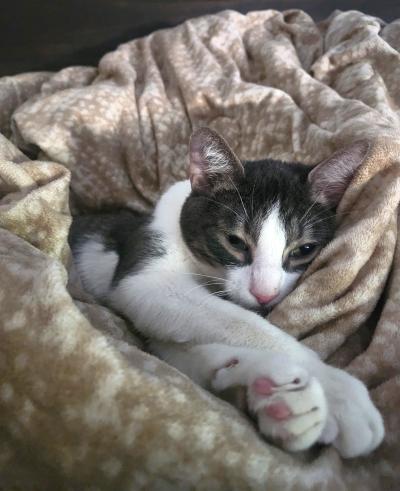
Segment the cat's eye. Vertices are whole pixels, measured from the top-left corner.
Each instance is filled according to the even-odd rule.
[[[290,252],[290,257],[298,259],[304,258],[305,259],[316,251],[317,247],[317,244],[309,243],[301,246],[295,249]]]
[[[231,245],[236,249],[242,251],[246,251],[248,250],[248,246],[247,245],[241,238],[236,235],[230,234],[232,235],[228,235],[228,240]]]

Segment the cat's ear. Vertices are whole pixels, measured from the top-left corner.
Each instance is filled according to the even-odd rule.
[[[343,195],[358,169],[364,160],[369,148],[369,142],[365,140],[360,140],[336,152],[330,157],[319,164],[309,172],[308,180],[311,186],[313,198],[318,202],[333,208],[338,205]]]
[[[195,131],[192,135],[190,139],[189,149],[190,153],[190,162],[189,173],[192,189],[197,191],[208,192],[214,191],[220,189],[229,189],[233,187],[235,180],[244,175],[244,169],[240,161],[223,138],[215,132],[208,128],[204,127]]]

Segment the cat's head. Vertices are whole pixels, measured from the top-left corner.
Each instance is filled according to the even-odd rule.
[[[298,278],[318,253],[331,239],[334,232],[335,216],[334,211],[353,175],[363,160],[368,149],[368,143],[364,141],[354,143],[313,168],[300,164],[268,160],[241,163],[222,137],[207,128],[201,128],[192,135],[190,143],[190,167],[189,171],[192,190],[182,209],[181,218],[182,235],[187,245],[196,258],[210,267],[213,275],[224,279],[223,288],[229,298],[235,302],[249,308],[271,307],[279,302],[293,289]]]

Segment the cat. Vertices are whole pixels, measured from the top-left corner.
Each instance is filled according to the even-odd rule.
[[[172,185],[160,198],[153,213],[145,214],[127,210],[74,217],[69,238],[76,266],[84,287],[100,301],[126,316],[149,341],[150,350],[201,385],[217,394],[235,386],[245,386],[247,396],[247,407],[262,434],[288,451],[306,450],[317,442],[332,443],[345,458],[367,454],[379,445],[385,435],[382,419],[361,382],[345,372],[322,362],[314,352],[266,320],[263,315],[292,291],[301,275],[319,252],[333,237],[335,225],[335,208],[366,153],[369,142],[355,142],[313,168],[300,163],[285,163],[269,159],[255,162],[241,162],[221,136],[206,127],[193,132],[189,146],[189,179]]]

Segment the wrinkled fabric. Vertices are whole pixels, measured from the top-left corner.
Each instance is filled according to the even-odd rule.
[[[398,206],[400,198],[400,40],[400,20],[388,24],[359,12],[338,12],[319,25],[303,12],[267,10],[243,15],[230,11],[197,19],[125,44],[103,57],[97,67],[69,67],[57,73],[31,73],[0,79],[0,175],[0,263],[1,287],[0,402],[0,488],[83,490],[109,489],[114,490],[357,490],[396,489],[400,483],[400,366],[400,250],[398,240]],[[132,326],[82,291],[71,264],[67,238],[72,211],[85,211],[110,204],[148,210],[170,184],[186,177],[188,141],[192,129],[205,124],[221,133],[242,159],[273,158],[315,164],[345,144],[361,138],[370,140],[368,155],[339,205],[337,234],[308,269],[298,287],[270,315],[270,320],[317,351],[326,361],[347,369],[365,382],[385,419],[387,434],[383,445],[368,458],[343,461],[332,447],[318,448],[304,454],[287,454],[262,439],[250,423],[236,409],[205,392],[173,368],[144,352]]]

